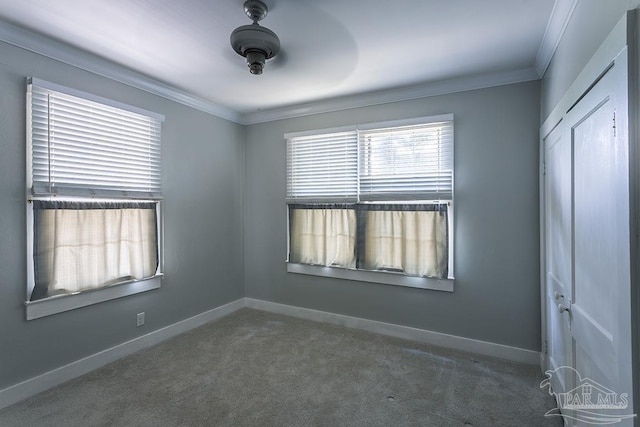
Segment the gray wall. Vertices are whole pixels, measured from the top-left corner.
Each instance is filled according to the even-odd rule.
[[[551,62],[542,80],[541,111],[542,122],[547,118],[564,94],[615,25],[623,16],[627,10],[635,9],[640,4],[640,0],[579,0],[561,41]]]
[[[539,82],[526,83],[375,106],[248,126],[245,132],[245,294],[249,297],[404,325],[533,350],[540,349],[538,163],[539,93]],[[286,273],[285,143],[283,133],[362,123],[441,114],[455,113],[455,292],[449,293]]]
[[[243,127],[153,95],[0,42],[0,389],[234,300],[245,296],[416,327],[534,350],[539,350],[537,133],[540,104],[538,82],[527,83],[337,112]],[[165,114],[163,130],[163,181],[165,200],[165,278],[161,289],[27,322],[23,306],[26,282],[25,193],[25,77],[30,75]],[[455,113],[456,149],[456,292],[447,293],[291,274],[286,273],[285,159],[283,134],[288,132],[438,114]],[[135,313],[146,311],[146,325],[135,328]]]
[[[0,42],[0,389],[231,301],[243,297],[242,236],[243,184],[243,130],[241,126],[8,45]],[[24,311],[26,278],[25,197],[25,78],[28,74],[153,111],[166,115],[163,130],[163,182],[165,201],[165,277],[161,289],[27,322]],[[135,314],[146,311],[146,325],[136,329]]]

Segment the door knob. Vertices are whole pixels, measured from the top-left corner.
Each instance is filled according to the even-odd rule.
[[[571,311],[571,307],[567,305],[559,304],[558,303],[558,308],[560,313],[566,312],[570,312]]]

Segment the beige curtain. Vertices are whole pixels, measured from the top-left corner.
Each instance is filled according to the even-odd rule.
[[[36,287],[41,297],[64,293],[70,293],[103,287],[123,281],[151,277],[156,273],[158,263],[157,256],[157,235],[155,213],[154,209],[43,209],[38,211],[36,217]]]
[[[390,270],[401,271],[410,275],[446,278],[448,263],[447,234],[446,214],[433,211],[374,211],[366,211],[365,244],[364,264],[363,268],[371,270]]]
[[[290,237],[291,248],[290,261],[297,263],[354,268],[356,264],[355,246],[356,224],[356,212],[352,209],[296,209],[292,209]]]

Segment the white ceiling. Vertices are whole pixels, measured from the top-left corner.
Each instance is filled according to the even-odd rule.
[[[250,75],[244,59],[234,53],[229,44],[229,36],[234,28],[251,23],[243,11],[242,0],[0,0],[0,20],[93,53],[186,93],[242,114],[247,114],[334,98],[478,76],[503,75],[507,73],[533,74],[545,42],[549,45],[550,30],[545,33],[554,9],[555,0],[266,0],[270,14],[260,23],[279,34],[283,54],[267,62],[263,76]]]

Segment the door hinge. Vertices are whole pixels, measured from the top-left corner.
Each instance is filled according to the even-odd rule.
[[[613,116],[613,136],[616,137],[616,113],[614,109]]]
[[[548,355],[548,341],[546,340],[544,340],[543,351],[545,355]]]
[[[542,175],[545,176],[546,174],[546,162],[542,162],[542,166],[541,164],[542,170]]]

